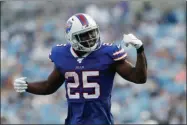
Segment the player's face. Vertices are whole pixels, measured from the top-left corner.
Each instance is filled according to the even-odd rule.
[[[77,41],[79,41],[81,45],[83,45],[85,47],[90,48],[88,47],[93,47],[95,44],[97,40],[98,34],[98,30],[96,29],[92,30],[91,30],[87,32],[77,35],[76,36]]]

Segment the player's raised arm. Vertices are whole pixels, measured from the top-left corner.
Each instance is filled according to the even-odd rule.
[[[14,81],[14,89],[18,92],[25,92],[25,91],[33,94],[42,95],[48,95],[53,93],[63,84],[64,80],[64,78],[56,68],[54,68],[54,69],[50,75],[49,76],[47,80],[41,81],[30,83],[29,84],[26,80],[26,77],[19,78]]]
[[[131,34],[127,34],[129,35],[124,35],[124,37],[123,39],[127,47],[130,44],[136,48],[137,50],[137,59],[135,67],[128,61],[126,60],[122,60],[116,61],[116,70],[120,76],[121,76],[125,79],[132,82],[136,83],[141,84],[145,83],[147,79],[147,62],[146,57],[144,53],[144,50],[142,42],[133,35]]]

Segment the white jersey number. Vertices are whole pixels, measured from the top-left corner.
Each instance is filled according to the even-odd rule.
[[[95,88],[95,90],[94,94],[83,93],[83,97],[86,99],[95,99],[99,97],[100,93],[100,87],[98,83],[96,82],[88,82],[88,77],[97,76],[99,76],[99,71],[83,71],[82,73],[82,77],[83,89],[86,88]],[[75,72],[66,72],[65,74],[65,78],[68,79],[68,77],[73,77],[75,82],[73,83],[67,83],[67,93],[70,99],[79,99],[80,97],[80,93],[71,94],[70,91],[71,88],[78,88],[78,87],[80,84],[78,74]]]

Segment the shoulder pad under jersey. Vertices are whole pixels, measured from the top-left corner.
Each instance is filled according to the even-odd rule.
[[[113,61],[117,61],[125,59],[127,57],[127,53],[125,52],[124,48],[121,47],[121,45],[117,45],[110,43],[103,43],[102,46],[105,47],[106,50],[109,55],[113,60]]]
[[[56,62],[54,61],[58,59],[57,55],[58,57],[59,53],[63,52],[68,45],[66,44],[57,44],[56,46],[52,47],[52,49],[49,55],[49,59],[53,62]]]

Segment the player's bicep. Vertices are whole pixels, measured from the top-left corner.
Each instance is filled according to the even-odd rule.
[[[48,77],[48,84],[51,89],[58,89],[63,83],[65,79],[63,75],[60,73],[59,68],[58,70],[55,66],[53,70],[51,73]]]
[[[132,81],[133,81],[132,74],[135,69],[133,65],[127,60],[125,59],[126,60],[122,60],[115,62],[115,68],[117,73],[122,77],[127,80]]]

